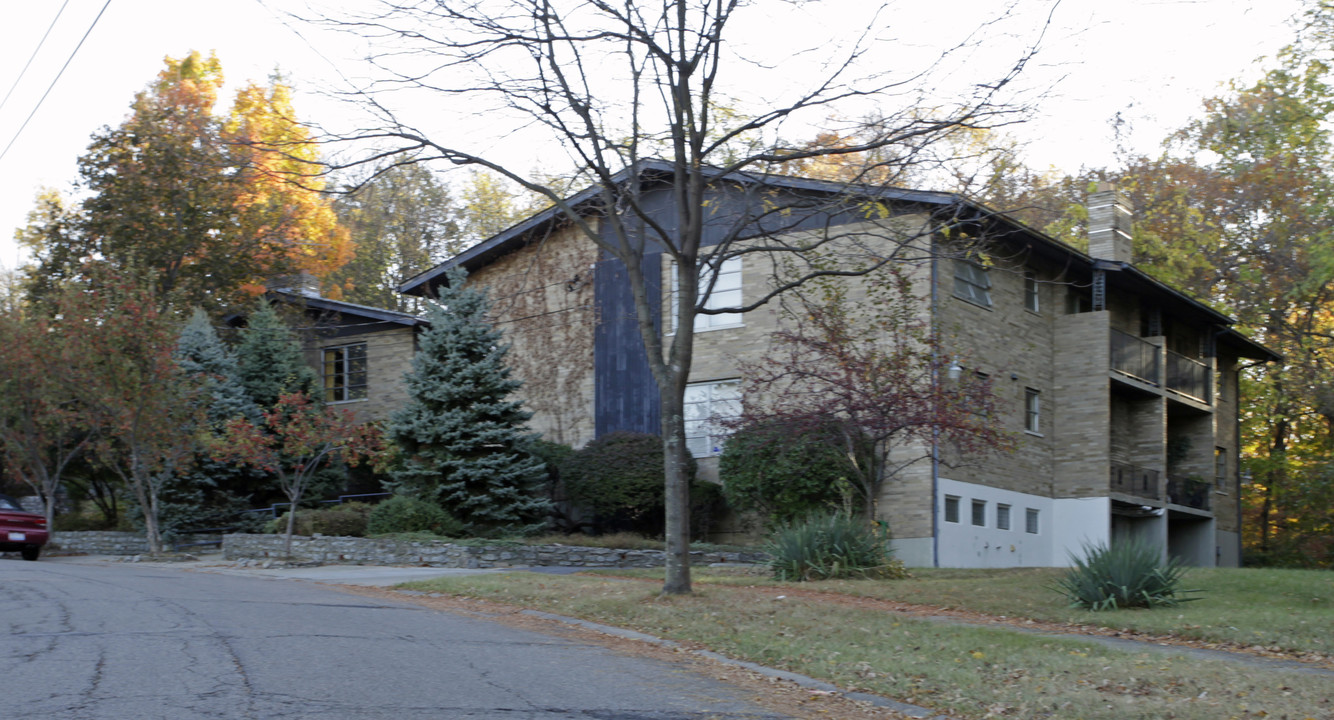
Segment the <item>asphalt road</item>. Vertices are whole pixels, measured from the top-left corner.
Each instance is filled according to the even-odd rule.
[[[15,719],[92,720],[229,718],[318,718],[328,720],[491,718],[510,720],[686,720],[781,718],[747,701],[742,691],[671,664],[620,654],[608,649],[407,604],[367,598],[313,583],[238,574],[199,572],[141,564],[92,564],[51,557],[35,563],[0,559],[0,715]]]

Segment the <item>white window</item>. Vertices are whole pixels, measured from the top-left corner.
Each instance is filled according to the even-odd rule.
[[[954,260],[954,295],[959,298],[984,307],[991,307],[992,303],[990,294],[991,282],[986,268],[970,260],[960,258]]]
[[[1024,286],[1025,308],[1030,311],[1036,313],[1040,313],[1040,299],[1039,286],[1034,273],[1027,270],[1024,274]]]
[[[944,513],[946,522],[955,523],[959,523],[959,508],[960,498],[956,496],[945,496],[945,502]]]
[[[698,290],[699,296],[703,299],[702,307],[706,309],[716,309],[741,306],[742,300],[742,258],[735,257],[723,261],[714,279],[714,267],[707,264],[701,268]],[[743,326],[743,315],[739,313],[710,314],[697,314],[694,323],[696,331],[701,331],[731,327]],[[673,268],[671,283],[672,293],[671,312],[673,325],[679,311],[678,303],[679,289],[677,276]]]
[[[971,521],[973,526],[985,526],[986,508],[986,502],[982,500],[973,500],[971,504]]]
[[[360,343],[323,349],[323,374],[325,397],[325,402],[342,402],[367,399],[367,359],[365,343]]]
[[[1026,532],[1030,534],[1039,534],[1039,513],[1038,509],[1026,508]]]
[[[1010,530],[1010,514],[1011,506],[1006,504],[997,504],[996,528],[1003,530]]]
[[[722,445],[728,432],[721,422],[739,416],[741,411],[740,385],[736,379],[718,382],[696,383],[688,385],[685,392],[684,418],[687,447],[694,457],[706,457],[720,454]]]
[[[1041,396],[1038,390],[1030,388],[1025,388],[1025,430],[1030,433],[1035,434],[1041,434]]]

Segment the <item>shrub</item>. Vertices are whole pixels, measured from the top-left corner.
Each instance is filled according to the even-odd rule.
[[[719,467],[723,495],[730,506],[737,511],[757,512],[764,517],[767,528],[772,530],[794,522],[812,513],[840,508],[851,491],[847,478],[852,476],[852,468],[840,445],[842,439],[835,426],[799,429],[780,422],[767,422],[743,426],[727,440]]]
[[[1181,597],[1186,594],[1199,591],[1179,589],[1186,569],[1176,557],[1163,564],[1159,547],[1139,540],[1111,544],[1084,545],[1084,558],[1072,557],[1074,565],[1057,583],[1056,589],[1069,599],[1071,606],[1097,610],[1139,607],[1174,606],[1181,602],[1198,599]]]
[[[901,562],[891,557],[885,533],[867,526],[863,520],[841,513],[812,515],[804,520],[784,527],[776,532],[764,550],[772,557],[769,563],[775,579],[787,581],[804,581],[843,578],[900,578],[908,576]]]
[[[400,533],[430,532],[440,536],[456,537],[462,533],[463,524],[437,505],[427,501],[405,496],[394,496],[376,505],[370,514],[367,529],[367,534],[374,535]]]
[[[368,522],[373,506],[365,503],[347,503],[317,508],[299,510],[293,528],[294,535],[309,536],[316,534],[339,536],[361,537],[366,535]],[[270,533],[282,533],[286,531],[287,512],[281,516],[269,522],[263,530]]]
[[[568,500],[593,515],[593,523],[598,532],[635,532],[646,535],[660,535],[664,525],[664,463],[661,437],[652,434],[615,432],[599,437],[569,456],[560,466],[560,474]],[[687,474],[693,479],[695,466],[692,458]]]

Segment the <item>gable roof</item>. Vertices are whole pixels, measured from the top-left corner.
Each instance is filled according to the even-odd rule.
[[[1031,250],[1091,275],[1096,270],[1116,273],[1108,279],[1132,292],[1164,299],[1183,310],[1191,319],[1227,327],[1218,336],[1242,357],[1277,362],[1282,356],[1230,328],[1236,320],[1128,263],[1096,259],[1005,214],[960,194],[856,184],[782,175],[759,174],[739,171],[724,173],[720,168],[708,167],[703,170],[711,182],[721,178],[744,185],[765,186],[834,197],[843,196],[890,201],[936,208],[938,212],[949,211],[957,221],[1004,226],[1007,243],[1023,239]],[[534,214],[401,284],[397,289],[403,294],[424,295],[454,267],[472,270],[523,246],[539,233],[545,233],[567,222],[561,210],[553,206]],[[674,175],[674,165],[663,160],[644,160],[639,163],[640,184],[666,181]],[[599,212],[600,186],[594,185],[565,198],[566,205],[578,211]],[[618,184],[627,182],[631,175],[628,167],[612,177]]]
[[[403,294],[423,295],[431,285],[454,267],[472,268],[480,266],[523,245],[534,232],[544,232],[568,222],[559,208],[551,206],[490,237],[401,284],[397,290]],[[833,196],[850,194],[848,183],[779,175],[766,175],[744,172],[724,173],[721,169],[709,167],[703,170],[711,181],[725,177],[728,181],[746,185],[764,186]],[[857,197],[941,206],[958,205],[961,199],[955,194],[884,187],[857,186]],[[673,175],[673,165],[662,160],[644,160],[639,163],[640,184],[664,181]],[[565,202],[570,208],[592,212],[598,211],[600,186],[593,185],[565,198]],[[624,169],[612,177],[617,184],[625,183],[630,176],[630,169]]]

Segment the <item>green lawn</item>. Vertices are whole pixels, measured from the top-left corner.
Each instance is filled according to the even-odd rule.
[[[794,671],[947,712],[962,718],[1006,717],[1113,718],[1334,718],[1334,679],[1181,656],[1111,650],[1080,639],[1052,639],[994,627],[966,627],[916,620],[888,613],[792,596],[776,599],[773,584],[757,577],[717,571],[700,571],[694,596],[662,598],[654,584],[591,576],[550,576],[522,573],[452,578],[410,585],[414,589],[490,599],[634,629],[704,646],[732,656]],[[803,588],[1056,621],[1080,621],[1159,632],[1170,630],[1207,636],[1270,634],[1265,640],[1307,650],[1328,646],[1331,623],[1329,573],[1219,570],[1191,572],[1192,585],[1206,589],[1204,599],[1178,608],[1093,614],[1069,611],[1048,586],[1054,571],[941,571],[922,572],[907,581],[851,581],[801,584]]]
[[[1334,572],[1314,570],[1231,569],[1195,569],[1188,572],[1183,587],[1202,590],[1193,596],[1200,598],[1169,609],[1094,612],[1069,608],[1066,600],[1050,588],[1065,570],[1045,569],[969,570],[936,569],[914,570],[912,580],[887,582],[835,581],[804,583],[806,588],[1017,618],[1090,625],[1158,634],[1169,634],[1212,642],[1229,642],[1297,652],[1317,652],[1334,656]],[[778,585],[761,578],[705,571],[697,574],[697,583]]]

